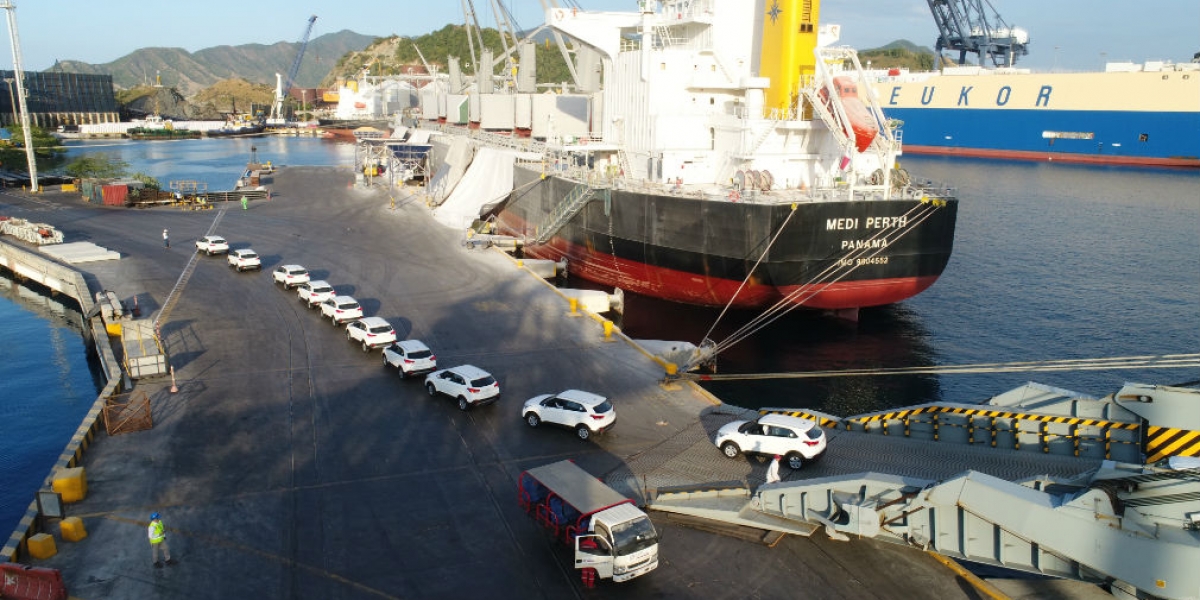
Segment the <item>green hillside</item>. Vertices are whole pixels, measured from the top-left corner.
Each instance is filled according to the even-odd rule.
[[[188,97],[222,80],[238,79],[275,88],[275,73],[286,75],[300,47],[298,42],[280,42],[271,45],[254,44],[211,47],[192,53],[180,48],[143,48],[109,63],[93,64],[70,60],[58,63],[53,69],[67,72],[97,74],[112,74],[116,87],[126,89],[141,85],[154,85],[157,77],[163,86],[175,88]],[[323,80],[339,59],[348,53],[367,47],[375,38],[346,30],[314,38],[309,42],[294,85],[298,87],[314,87]]]
[[[932,49],[919,46],[907,40],[897,40],[879,48],[858,51],[860,61],[865,67],[869,62],[871,68],[876,69],[905,68],[914,71],[928,71],[934,69],[936,55]]]
[[[460,64],[466,74],[474,74],[474,69],[467,66],[471,61],[471,52],[465,27],[458,25],[446,25],[442,29],[415,38],[396,36],[380,39],[358,52],[352,52],[341,58],[321,87],[332,86],[337,79],[354,79],[364,67],[369,66],[371,75],[393,75],[406,73],[410,67],[422,65],[420,54],[433,66],[442,72],[446,71],[449,57],[454,56],[460,58]],[[569,72],[558,48],[553,45],[538,44],[536,48],[537,82],[561,82],[570,80]],[[502,56],[503,48],[498,30],[486,27],[482,32],[484,46],[491,49],[496,57]],[[481,49],[476,47],[476,57]],[[496,68],[495,73],[499,75],[500,69]]]

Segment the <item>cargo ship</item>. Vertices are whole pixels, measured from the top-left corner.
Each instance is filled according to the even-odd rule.
[[[770,6],[736,0],[641,2],[639,12],[595,12],[551,7],[545,14],[548,27],[577,41],[574,88],[538,92],[532,78],[534,55],[531,43],[518,44],[512,82],[484,74],[471,80],[451,58],[446,78],[436,78],[418,91],[421,126],[433,130],[427,187],[437,219],[453,227],[483,226],[518,241],[526,256],[568,261],[571,276],[645,295],[698,305],[744,307],[803,306],[855,319],[860,308],[896,303],[928,289],[941,275],[951,256],[958,201],[948,189],[914,183],[896,161],[902,150],[879,105],[865,91],[868,84],[854,50],[835,46],[840,27],[818,23],[819,1],[771,0]],[[486,52],[477,64],[497,63]]]
[[[1109,63],[1104,72],[1038,73],[1027,69],[968,66],[949,67],[940,72],[872,72],[873,86],[887,116],[899,122],[906,153],[934,154],[1092,163],[1200,168],[1200,79],[1200,63],[1147,62],[1143,63]]]

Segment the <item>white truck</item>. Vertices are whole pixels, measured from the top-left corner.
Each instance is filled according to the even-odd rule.
[[[658,565],[658,536],[650,518],[631,501],[568,460],[524,471],[519,478],[518,491],[520,504],[537,522],[553,532],[555,536],[574,549],[574,563],[586,587],[593,587],[597,578],[609,578],[619,582],[629,580],[654,570]]]

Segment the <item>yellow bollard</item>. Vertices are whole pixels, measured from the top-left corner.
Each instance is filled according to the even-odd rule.
[[[673,363],[666,363],[666,374],[669,376],[675,376],[678,372],[678,366]]]
[[[517,267],[520,268],[524,268],[523,260],[517,260],[516,263]]]
[[[613,322],[609,320],[604,320],[603,325],[604,335],[605,341],[612,341],[611,337],[613,330]]]
[[[570,316],[579,316],[578,309],[578,299],[573,297],[569,298]]]

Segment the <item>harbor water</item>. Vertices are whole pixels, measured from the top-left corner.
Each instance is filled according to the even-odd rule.
[[[1200,172],[954,158],[906,157],[902,164],[914,178],[934,180],[956,188],[961,201],[953,257],[939,282],[920,295],[895,306],[863,310],[857,324],[803,311],[791,312],[718,356],[719,373],[792,373],[812,370],[905,367],[1155,355],[1200,352]],[[0,302],[2,340],[21,339],[21,344],[5,344],[0,376],[7,384],[0,407],[0,528],[9,532],[96,395],[81,337],[62,318]],[[978,402],[1030,380],[1098,396],[1116,391],[1125,380],[1170,385],[1200,380],[1195,370],[1128,370],[764,379],[709,382],[702,384],[725,402],[749,407],[780,406],[816,409],[842,416],[931,401]],[[280,165],[351,165],[354,146],[315,138],[258,137],[169,141],[74,143],[68,156],[107,151],[163,182],[191,180],[205,182],[210,190],[229,190],[251,156]],[[699,341],[706,337],[720,342],[757,314],[702,309],[628,295],[620,327],[633,338]],[[29,431],[46,438],[35,453]]]
[[[83,336],[83,317],[71,300],[62,301],[16,283],[0,274],[0,382],[4,383],[0,396],[0,530],[5,538],[13,531],[58,457],[97,398],[101,376],[98,361],[90,357]]]

